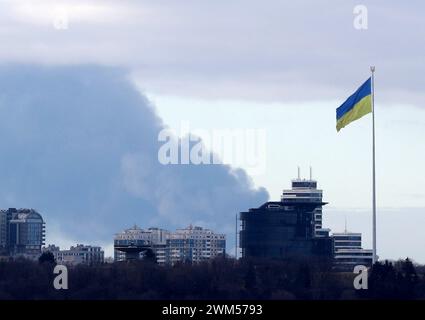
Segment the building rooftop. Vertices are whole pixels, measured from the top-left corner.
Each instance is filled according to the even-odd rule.
[[[11,222],[25,222],[29,220],[38,220],[39,222],[44,223],[43,219],[40,213],[39,213],[34,209],[16,209],[14,211],[12,207],[10,210],[5,212],[12,212],[12,217]],[[34,222],[38,222],[36,221],[31,221]]]

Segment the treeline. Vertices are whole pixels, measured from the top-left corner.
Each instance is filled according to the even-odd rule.
[[[393,263],[385,262],[376,264],[369,273],[368,290],[354,290],[353,283],[355,274],[348,272],[335,272],[329,263],[322,261],[235,260],[223,257],[199,264],[184,263],[166,267],[158,265],[152,261],[123,262],[93,266],[80,265],[68,268],[68,290],[56,290],[52,284],[56,276],[53,272],[56,263],[47,257],[37,262],[22,259],[0,262],[0,300],[9,299],[84,299],[196,299],[351,299],[425,299],[425,266],[414,266],[409,259]]]

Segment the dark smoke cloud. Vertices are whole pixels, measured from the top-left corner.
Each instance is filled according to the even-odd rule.
[[[164,126],[149,101],[132,86],[124,70],[92,66],[65,67],[15,66],[0,66],[0,151],[0,197],[1,207],[33,207],[40,211],[49,225],[59,225],[64,237],[81,241],[112,241],[113,234],[136,222],[143,227],[156,226],[172,229],[190,224],[198,224],[229,234],[229,249],[234,245],[233,234],[235,213],[260,204],[268,198],[266,189],[254,189],[250,179],[243,170],[235,170],[223,165],[161,165],[157,159],[159,144],[158,133]]]

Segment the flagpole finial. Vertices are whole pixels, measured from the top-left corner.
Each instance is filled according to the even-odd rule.
[[[375,66],[370,66],[370,68],[371,72],[375,72]]]

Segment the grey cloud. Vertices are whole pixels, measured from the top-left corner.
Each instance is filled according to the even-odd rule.
[[[359,1],[342,1],[332,0],[286,2],[273,0],[266,3],[258,1],[194,1],[176,2],[147,1],[92,1],[86,2],[104,8],[110,6],[113,10],[93,11],[92,17],[81,9],[69,12],[69,30],[57,32],[46,20],[49,16],[35,18],[20,10],[14,1],[3,2],[0,14],[5,22],[0,27],[0,59],[5,62],[26,61],[54,64],[96,63],[129,67],[143,88],[156,93],[214,98],[247,99],[282,101],[303,101],[323,99],[342,100],[368,75],[368,67],[372,64],[377,65],[377,101],[385,103],[409,103],[421,106],[424,101],[424,65],[423,61],[425,24],[421,15],[425,6],[421,0],[407,3],[363,0],[369,11],[369,30],[361,31],[353,29],[353,8]]]
[[[147,227],[154,225],[171,229],[195,223],[229,234],[229,245],[233,245],[234,218],[236,213],[249,207],[258,205],[269,198],[265,189],[254,189],[250,179],[244,171],[221,165],[161,165],[157,159],[159,144],[157,137],[163,125],[149,101],[135,89],[129,81],[126,70],[94,66],[62,67],[18,66],[0,66],[0,137],[0,149],[3,155],[0,159],[0,197],[3,207],[33,207],[39,210],[47,220],[47,231],[50,225],[60,226],[65,238],[81,241],[111,241],[114,233],[134,223]]]

